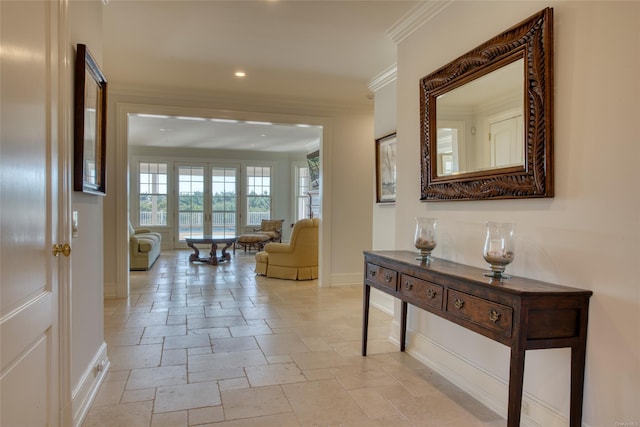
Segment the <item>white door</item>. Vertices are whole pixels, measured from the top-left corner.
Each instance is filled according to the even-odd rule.
[[[491,167],[500,167],[516,165],[522,165],[524,160],[523,155],[524,138],[523,121],[522,115],[490,123],[491,148]]]
[[[0,216],[1,220],[0,281],[0,425],[8,427],[59,425],[58,304],[58,258],[54,258],[51,249],[57,238],[57,192],[58,109],[57,105],[58,69],[58,2],[42,1],[34,2],[0,1],[0,94]]]

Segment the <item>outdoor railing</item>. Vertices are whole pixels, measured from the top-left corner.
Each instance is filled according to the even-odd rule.
[[[167,224],[167,212],[140,212],[140,225],[144,226],[163,225]],[[204,224],[204,216],[203,212],[180,212],[178,215],[179,227],[200,226]],[[225,227],[227,228],[236,226],[236,212],[216,212],[212,214],[212,227]],[[261,224],[261,220],[270,218],[270,213],[266,212],[249,212],[248,219],[248,224],[253,225]]]

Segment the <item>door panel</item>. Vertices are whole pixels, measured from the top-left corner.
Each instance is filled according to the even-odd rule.
[[[491,146],[491,167],[500,167],[516,165],[523,163],[523,125],[522,116],[518,116],[490,124]]]
[[[176,241],[174,247],[179,248],[184,248],[184,238],[193,236],[212,235],[216,237],[232,237],[237,235],[238,213],[238,183],[239,167],[235,165],[220,166],[209,164],[177,164],[176,169],[178,194],[177,203]]]
[[[58,394],[57,265],[50,248],[57,237],[57,225],[52,221],[58,205],[52,194],[57,194],[57,169],[51,161],[57,158],[57,78],[58,74],[57,17],[58,3],[49,1],[20,2],[0,1],[0,76],[0,142],[0,212],[2,232],[0,236],[0,426],[58,426]]]
[[[211,209],[212,235],[220,237],[233,237],[237,235],[238,212],[237,209],[238,204],[237,195],[238,168],[234,166],[215,166],[211,168]]]
[[[211,233],[210,223],[205,222],[205,198],[207,194],[205,186],[205,168],[202,166],[193,166],[181,165],[177,166],[178,188],[178,219],[177,223],[178,231],[176,244],[183,242],[185,238],[189,237],[200,236]]]
[[[1,426],[37,426],[54,425],[49,423],[48,390],[50,390],[48,366],[50,358],[51,338],[51,331],[47,329],[47,332],[38,338],[31,347],[26,348],[24,356],[17,362],[5,368],[3,372],[1,391],[2,404]]]

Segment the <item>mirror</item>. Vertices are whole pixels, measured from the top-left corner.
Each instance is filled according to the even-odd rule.
[[[436,104],[437,142],[436,146],[437,164],[437,177],[513,166],[524,166],[523,92],[524,59],[520,58],[512,63],[437,97]]]
[[[553,126],[553,69],[552,8],[547,8],[490,40],[420,80],[421,112],[421,201],[495,199],[533,197],[553,197],[553,161],[552,148]]]

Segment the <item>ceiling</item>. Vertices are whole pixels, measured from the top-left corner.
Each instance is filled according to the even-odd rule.
[[[164,147],[229,150],[246,150],[272,152],[299,152],[306,153],[318,148],[322,133],[322,127],[303,124],[295,125],[258,122],[242,122],[217,119],[211,119],[188,117],[180,117],[140,115],[129,115],[129,145],[140,147]]]
[[[199,91],[203,93],[234,94],[309,103],[350,106],[372,106],[371,95],[367,87],[372,79],[396,63],[396,45],[386,32],[421,1],[379,1],[243,0],[221,1],[111,0],[103,7],[103,67],[111,87],[161,88],[176,91]],[[273,151],[300,151],[319,135],[319,128],[229,123],[138,117],[130,119],[130,145],[247,149]],[[235,77],[234,73],[241,70],[247,74],[244,78]]]

